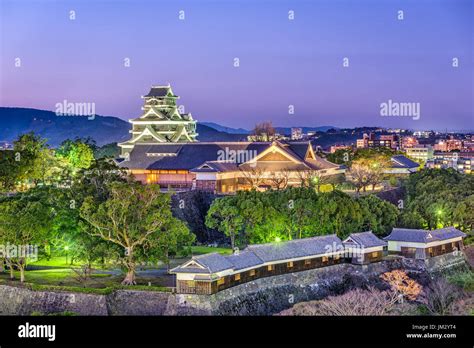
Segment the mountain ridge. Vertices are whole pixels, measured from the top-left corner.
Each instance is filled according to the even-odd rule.
[[[112,143],[125,141],[130,138],[130,134],[131,126],[129,122],[114,116],[106,116],[96,115],[92,120],[85,116],[58,116],[55,112],[31,108],[13,107],[0,107],[0,141],[6,141],[11,142],[16,139],[19,135],[33,131],[47,140],[48,144],[54,147],[59,145],[63,141],[67,139],[84,138],[89,137],[95,140],[96,144],[99,146]],[[197,131],[199,134],[198,139],[202,141],[232,141],[245,140],[246,134],[231,134],[219,131],[198,122]]]
[[[32,108],[14,107],[0,107],[0,141],[12,142],[21,134],[33,131],[47,140],[49,145],[56,147],[64,140],[91,137],[99,146],[129,140],[131,127],[130,123],[118,117],[97,115],[92,119],[86,116],[59,116],[51,111]],[[247,136],[251,131],[241,128],[226,127],[213,122],[197,122],[198,141],[239,141],[246,140]],[[339,129],[336,127],[323,126],[319,127],[301,127],[304,133],[311,131],[325,131],[332,128]],[[291,127],[274,127],[278,133],[287,135],[291,134]]]

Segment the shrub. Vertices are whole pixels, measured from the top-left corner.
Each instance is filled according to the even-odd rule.
[[[474,291],[474,272],[470,271],[465,271],[467,272],[458,272],[448,276],[448,281],[453,284],[454,284],[462,288],[467,291]]]
[[[397,293],[389,291],[380,291],[371,287],[366,290],[357,289],[349,291],[342,295],[338,296],[330,296],[322,300],[296,304],[292,309],[282,312],[281,315],[303,315],[312,316],[316,315],[333,316],[358,316],[381,315],[386,315],[390,313],[397,301]]]
[[[451,309],[456,300],[461,299],[461,294],[458,289],[458,288],[443,279],[438,279],[430,284],[425,290],[422,295],[422,299],[421,299],[429,313],[433,315],[447,315],[452,313]]]
[[[384,273],[380,277],[389,284],[392,290],[397,293],[408,299],[413,301],[417,299],[420,294],[422,290],[422,286],[408,276],[404,271],[398,270],[393,271]]]

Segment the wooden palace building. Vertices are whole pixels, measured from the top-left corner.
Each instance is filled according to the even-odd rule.
[[[316,177],[342,175],[345,167],[330,162],[316,155],[310,142],[285,142],[281,141],[263,142],[197,142],[196,123],[190,114],[181,114],[176,104],[177,97],[172,91],[170,86],[154,86],[144,98],[143,116],[129,121],[133,124],[131,140],[118,144],[121,148],[121,158],[117,160],[119,166],[128,170],[141,182],[149,184],[158,184],[165,189],[169,188],[186,190],[197,189],[225,193],[254,188],[258,189],[281,188],[288,186],[299,186],[304,181]]]

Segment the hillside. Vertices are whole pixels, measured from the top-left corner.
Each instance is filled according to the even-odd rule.
[[[98,146],[127,140],[130,136],[129,131],[132,125],[126,121],[116,117],[110,116],[97,116],[91,121],[87,117],[71,116],[57,116],[54,112],[28,108],[18,108],[0,107],[0,141],[7,141],[11,142],[16,139],[18,135],[32,131],[40,135],[48,140],[48,144],[52,146],[58,146],[64,139],[70,139],[90,137],[95,140]],[[222,132],[198,123],[197,129],[200,141],[234,141],[245,139],[245,135],[233,134]]]

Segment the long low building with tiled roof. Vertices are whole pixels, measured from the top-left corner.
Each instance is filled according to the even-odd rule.
[[[424,230],[394,228],[389,236],[383,240],[379,238],[370,231],[350,234],[343,242],[335,235],[330,235],[280,242],[252,245],[231,255],[222,255],[218,253],[213,253],[197,256],[170,271],[170,273],[176,274],[176,289],[178,293],[199,294],[212,294],[224,289],[261,278],[319,268],[346,262],[357,264],[366,264],[381,261],[386,252],[400,254],[405,257],[420,259],[424,259],[464,249],[462,240],[466,234],[452,227],[430,231]]]
[[[408,257],[418,259],[425,259],[463,249],[463,239],[467,235],[453,227],[447,227],[435,230],[410,229],[400,228],[394,228],[389,236],[383,239],[388,242],[388,249],[389,253],[398,254]]]
[[[252,245],[232,255],[223,255],[216,253],[196,256],[182,265],[171,270],[170,272],[176,274],[176,287],[178,293],[211,294],[224,289],[260,278],[301,271],[337,264],[344,261],[344,247],[340,239],[335,234],[289,241]]]

